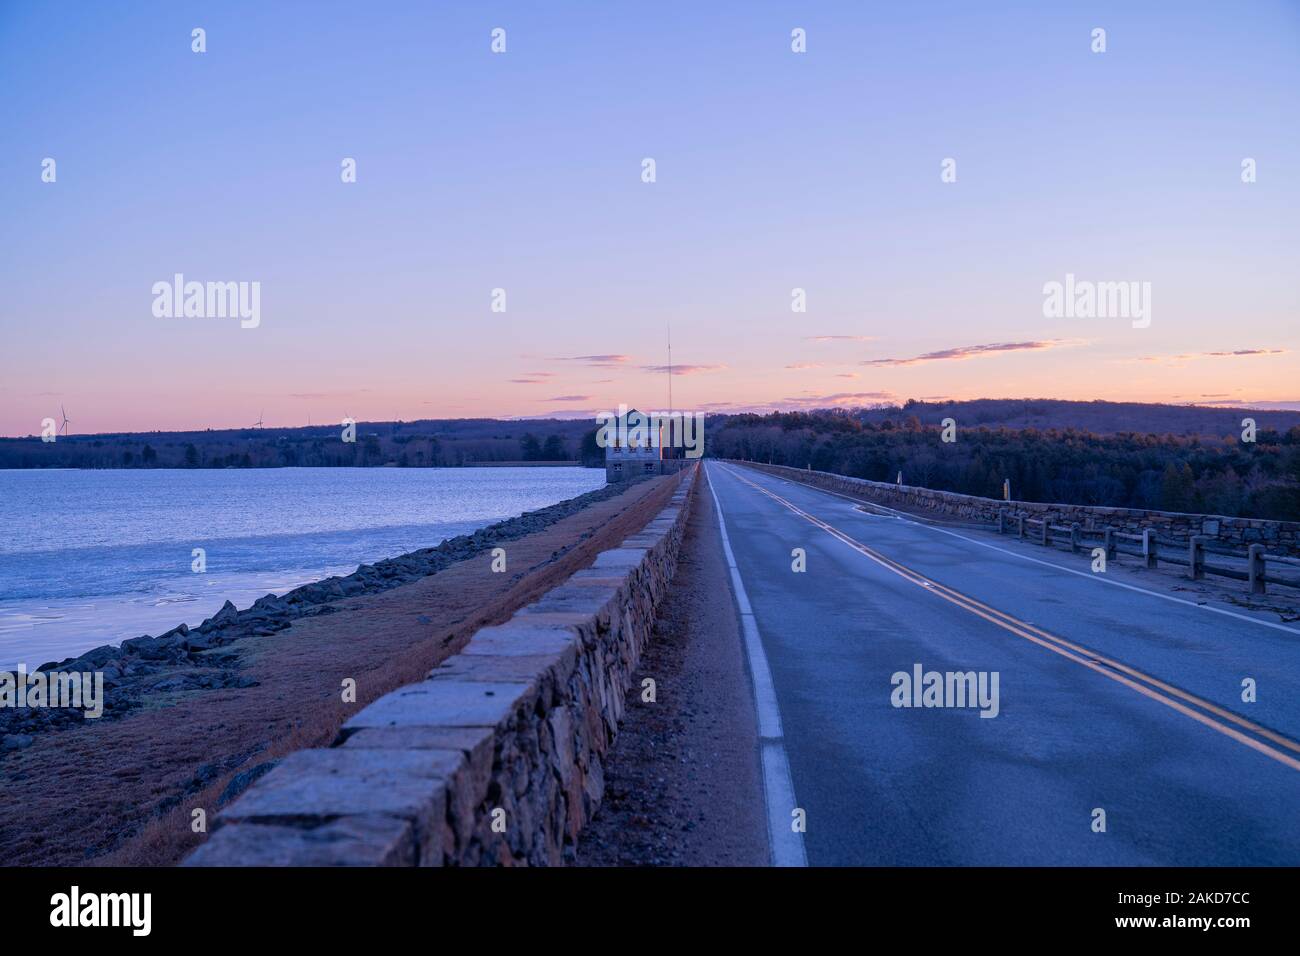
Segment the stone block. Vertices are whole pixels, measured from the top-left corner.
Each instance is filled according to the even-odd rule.
[[[357,730],[369,727],[402,726],[465,727],[480,726],[495,726],[503,723],[536,691],[536,681],[522,682],[495,682],[460,680],[430,680],[398,689],[373,702],[347,721],[344,730]]]
[[[580,636],[575,632],[565,627],[532,624],[515,618],[505,624],[478,630],[470,641],[461,651],[460,655],[528,656],[541,657],[558,655],[577,648]]]
[[[310,828],[292,826],[246,823],[221,826],[184,862],[183,866],[413,866],[417,863],[415,829],[411,821],[403,818],[378,814],[342,817]]]
[[[619,599],[619,589],[612,587],[603,588],[565,584],[549,591],[538,601],[521,610],[514,620],[518,621],[528,615],[554,613],[575,613],[601,619],[608,618]]]
[[[628,577],[626,573],[619,570],[588,568],[576,572],[570,578],[568,583],[572,586],[603,586],[616,589],[624,589],[628,583]]]
[[[645,548],[618,548],[601,552],[590,567],[598,569],[628,569],[639,566],[650,551]]]
[[[489,788],[496,744],[496,734],[492,728],[383,727],[360,730],[347,738],[344,747],[378,750],[453,750],[462,754],[465,760],[451,778],[448,793],[448,813],[458,854],[463,851],[473,831],[477,809],[486,797]]]
[[[382,815],[399,818],[412,824],[419,862],[440,864],[450,835],[446,821],[448,782],[466,761],[463,752],[448,750],[373,750],[347,747],[294,752],[217,817],[219,825],[241,823],[285,825],[309,829],[341,817]]]
[[[540,682],[546,678],[563,681],[574,665],[577,655],[575,646],[566,653],[539,656],[503,655],[456,655],[430,671],[428,677],[430,681],[464,680],[490,683],[503,682],[509,683]]]
[[[348,733],[340,746],[357,748],[399,750],[453,750],[463,752],[471,764],[486,761],[490,765],[494,736],[493,729],[488,727],[441,727],[403,726],[366,728]]]

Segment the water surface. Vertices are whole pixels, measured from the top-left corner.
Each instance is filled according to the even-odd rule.
[[[602,469],[546,468],[369,469],[305,468],[200,470],[0,470],[0,670],[24,661],[31,667],[142,634],[158,634],[182,622],[197,625],[230,598],[241,609],[268,592],[277,594],[326,576],[353,572],[358,565],[429,546],[475,529],[604,486]],[[195,548],[206,551],[206,573],[192,572]]]

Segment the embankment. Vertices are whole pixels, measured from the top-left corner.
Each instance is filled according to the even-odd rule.
[[[682,472],[668,505],[640,530],[500,625],[479,629],[464,647],[421,680],[388,693],[348,719],[333,746],[292,753],[217,817],[213,835],[186,861],[190,865],[554,865],[563,863],[604,795],[604,759],[616,734],[629,684],[676,563],[697,468]]]
[[[330,612],[293,615],[286,628],[220,628],[221,646],[164,660],[145,660],[131,653],[127,690],[142,702],[116,719],[76,720],[53,732],[34,733],[16,749],[0,752],[0,857],[12,865],[124,864],[157,866],[178,863],[206,837],[193,831],[195,811],[202,809],[209,820],[291,752],[331,744],[348,718],[389,692],[419,679],[462,648],[478,629],[503,622],[640,529],[669,502],[677,480],[655,478],[612,488],[609,494],[516,538],[517,524],[484,530],[461,559],[396,586],[380,586],[330,602]],[[237,685],[203,689],[203,677],[226,672],[240,676]],[[498,545],[507,551],[508,567],[499,573],[490,550]],[[342,682],[355,686],[355,702],[341,700]]]
[[[161,695],[190,691],[250,687],[251,678],[242,672],[230,646],[252,636],[266,637],[290,627],[297,620],[337,612],[341,600],[379,593],[428,577],[456,564],[545,529],[589,506],[623,494],[624,487],[608,485],[600,489],[445,540],[436,546],[359,566],[355,572],[303,585],[280,596],[267,594],[242,611],[227,600],[219,612],[192,629],[184,624],[157,636],[147,635],[95,648],[75,658],[42,664],[40,671],[102,673],[107,693],[100,723],[117,719],[149,705]],[[0,752],[27,747],[34,736],[85,722],[81,711],[70,709],[0,709]]]

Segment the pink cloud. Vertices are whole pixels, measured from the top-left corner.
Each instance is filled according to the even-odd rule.
[[[592,367],[607,368],[616,368],[630,361],[631,356],[620,354],[597,354],[590,355],[567,357],[555,357],[553,361],[578,362]]]
[[[956,347],[930,352],[907,358],[886,358],[863,361],[859,364],[869,366],[908,366],[926,362],[963,360],[995,354],[1022,351],[1039,351],[1052,349],[1068,344],[1059,340],[1049,340],[1008,343],[996,343]]]
[[[674,375],[687,375],[711,372],[726,369],[726,365],[721,364],[707,365],[688,365],[655,365],[641,366],[642,370],[655,373],[665,373],[670,371]]]

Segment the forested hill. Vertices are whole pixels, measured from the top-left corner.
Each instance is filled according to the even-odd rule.
[[[1087,402],[1046,399],[978,399],[969,401],[947,402],[908,401],[904,406],[864,410],[856,416],[862,420],[879,424],[890,419],[901,424],[913,415],[923,424],[937,424],[950,416],[961,425],[1018,428],[1057,429],[1071,428],[1101,434],[1134,432],[1157,434],[1220,436],[1240,435],[1243,418],[1252,417],[1261,428],[1268,427],[1282,433],[1300,424],[1300,410],[1280,410],[1145,403]]]
[[[705,452],[711,456],[762,461],[880,481],[894,481],[900,471],[906,484],[987,497],[1001,497],[1003,479],[1011,479],[1013,498],[1030,501],[1113,506],[1300,521],[1300,423],[1281,431],[1270,424],[1295,421],[1296,413],[1259,413],[1259,429],[1254,442],[1241,441],[1241,412],[1235,412],[1235,429],[1226,434],[1174,434],[1124,430],[1112,421],[1105,432],[1076,428],[1013,428],[1001,423],[981,425],[952,405],[944,416],[955,420],[954,442],[945,442],[934,411],[930,406],[924,420],[914,405],[907,409],[735,415],[711,422],[706,433]]]

